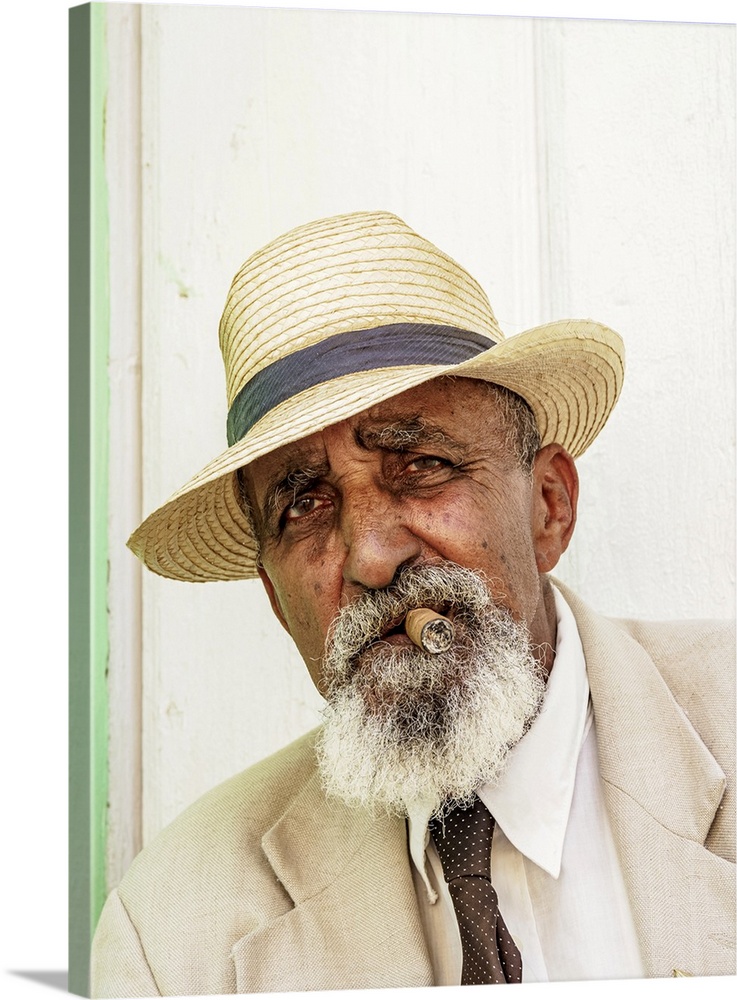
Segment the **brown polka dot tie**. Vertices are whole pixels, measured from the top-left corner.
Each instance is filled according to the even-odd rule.
[[[442,820],[431,820],[430,827],[456,913],[462,945],[463,961],[461,985],[471,985],[522,982],[522,963],[520,953],[510,935],[499,911],[497,894],[491,883],[490,874],[491,843],[495,821],[479,798],[475,797],[469,809],[457,807]]]

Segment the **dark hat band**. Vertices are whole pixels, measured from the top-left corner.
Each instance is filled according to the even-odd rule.
[[[279,404],[302,391],[344,375],[405,365],[449,365],[460,364],[495,346],[495,341],[477,333],[453,327],[430,324],[399,323],[366,330],[352,331],[331,337],[283,357],[261,370],[246,383],[234,399],[227,418],[227,437],[229,447],[242,439],[259,419]]]

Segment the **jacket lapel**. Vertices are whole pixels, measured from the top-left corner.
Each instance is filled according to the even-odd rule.
[[[313,774],[287,811],[262,839],[262,847],[277,877],[293,901],[295,906],[263,927],[241,939],[233,949],[238,992],[394,987],[432,985],[432,975],[419,916],[408,857],[405,820],[354,810],[324,798],[317,774]]]
[[[635,919],[646,976],[672,976],[676,970],[692,974],[734,974],[735,928],[734,865],[708,851],[703,845],[726,787],[724,774],[673,697],[652,660],[640,644],[620,626],[591,612],[575,595],[556,582],[575,613],[584,649],[596,723],[600,771],[604,784],[610,818]]]

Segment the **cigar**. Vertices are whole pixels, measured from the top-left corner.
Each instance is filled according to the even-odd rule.
[[[405,631],[414,644],[428,653],[437,654],[446,651],[450,646],[454,637],[454,628],[452,622],[447,618],[428,608],[417,608],[408,612],[405,621]]]

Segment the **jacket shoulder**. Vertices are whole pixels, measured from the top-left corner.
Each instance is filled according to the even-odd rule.
[[[275,753],[221,783],[199,798],[158,834],[135,860],[126,879],[137,876],[138,870],[156,865],[158,870],[170,857],[180,863],[184,852],[210,854],[215,850],[243,849],[249,839],[260,838],[286,809],[293,798],[315,773],[314,742],[318,730],[313,730]]]
[[[735,622],[719,620],[653,621],[626,619],[613,619],[616,623],[646,650],[684,711],[695,716],[692,721],[699,731],[696,721],[707,725],[714,712],[714,701],[724,699],[734,706],[735,684]]]
[[[116,915],[117,925],[126,924],[125,937],[136,939],[160,991],[165,995],[192,992],[214,994],[236,992],[231,948],[240,938],[291,909],[294,903],[278,881],[261,845],[263,835],[273,826],[305,784],[315,779],[314,730],[276,753],[215,787],[186,809],[138,855],[105,908]],[[92,955],[99,982],[105,979],[102,970],[109,958],[100,946]],[[189,970],[207,978],[193,989]],[[107,936],[98,930],[101,942]]]

